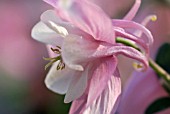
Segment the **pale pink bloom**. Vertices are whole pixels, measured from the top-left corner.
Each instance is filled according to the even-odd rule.
[[[55,62],[47,75],[45,82],[48,88],[57,93],[62,94],[66,94],[64,101],[67,103],[73,101],[71,109],[69,114],[77,114],[81,113],[88,114],[107,114],[114,113],[117,106],[118,100],[117,100],[121,92],[121,85],[119,72],[117,68],[117,55],[122,54],[129,57],[137,60],[143,64],[146,69],[148,66],[147,57],[135,49],[130,47],[115,43],[115,38],[119,36],[128,39],[141,46],[146,52],[146,56],[148,53],[148,47],[151,42],[152,44],[152,36],[150,32],[143,26],[130,20],[136,15],[131,12],[137,13],[136,12],[140,4],[140,0],[137,0],[133,8],[125,18],[125,20],[112,20],[97,6],[88,1],[84,0],[44,0],[48,3],[53,6],[56,10],[49,10],[43,13],[41,17],[41,21],[33,28],[32,33],[33,38],[39,41],[55,46],[59,46],[59,55],[54,55],[63,58],[56,62]],[[126,28],[136,29],[142,31],[147,37],[147,39],[141,39],[134,35],[126,32]],[[65,68],[61,70],[56,70],[57,66],[61,65],[61,61],[65,63]]]
[[[151,103],[159,98],[161,98],[167,96],[168,96],[168,94],[161,85],[160,81],[157,76],[153,70],[149,69],[148,71],[144,73],[134,72],[133,74],[128,81],[126,86],[125,87],[122,95],[120,104],[118,110],[117,109],[118,114],[144,114],[144,113],[147,108]],[[157,114],[169,114],[170,112],[169,108],[168,110],[161,111],[161,112]]]

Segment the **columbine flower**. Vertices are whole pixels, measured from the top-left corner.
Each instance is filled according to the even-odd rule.
[[[64,101],[67,103],[73,101],[70,113],[73,114],[85,113],[90,114],[107,114],[114,113],[117,106],[118,101],[117,100],[121,92],[121,87],[120,76],[119,72],[117,68],[117,60],[116,56],[119,54],[122,54],[137,60],[143,64],[145,69],[148,66],[147,57],[135,49],[124,45],[115,43],[115,37],[122,37],[131,41],[138,44],[146,50],[146,56],[148,53],[148,46],[152,41],[152,35],[145,27],[130,20],[135,15],[131,12],[136,12],[140,3],[140,0],[137,0],[135,5],[130,12],[126,17],[127,20],[112,20],[97,6],[86,0],[44,0],[48,3],[53,6],[56,10],[49,10],[43,13],[41,17],[41,21],[33,28],[32,33],[33,38],[37,40],[55,46],[50,49],[56,54],[54,58],[46,58],[51,61],[49,65],[54,63],[52,67],[47,75],[45,82],[48,88],[57,93],[62,94],[66,94]],[[130,28],[139,30],[143,32],[148,36],[149,42],[146,41],[146,39],[141,39],[134,35],[127,32],[124,28]]]

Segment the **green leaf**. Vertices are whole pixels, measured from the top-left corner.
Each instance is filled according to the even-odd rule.
[[[164,110],[168,108],[170,108],[170,97],[162,97],[164,98],[160,98],[155,101],[150,105],[148,105],[150,106],[146,109],[145,114],[151,114]]]
[[[159,49],[156,57],[156,63],[158,64],[165,70],[169,73],[170,73],[170,44],[168,43],[163,44]]]

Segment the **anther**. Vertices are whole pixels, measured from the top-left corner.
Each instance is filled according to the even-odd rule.
[[[143,70],[144,67],[143,64],[135,62],[134,61],[133,66],[134,68],[139,71]]]
[[[57,49],[55,49],[51,47],[51,49],[54,53],[59,54],[61,53],[60,49],[55,48]]]
[[[156,21],[157,20],[157,16],[156,15],[152,15],[151,19],[152,21]]]
[[[157,16],[155,15],[150,15],[146,17],[145,18],[141,24],[145,26],[151,21],[156,21],[157,20]]]
[[[61,70],[65,68],[65,65],[62,61],[61,59],[57,66],[57,70]]]

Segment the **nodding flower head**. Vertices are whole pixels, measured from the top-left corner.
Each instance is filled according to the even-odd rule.
[[[45,80],[47,87],[53,91],[60,94],[66,94],[64,101],[67,103],[73,101],[71,109],[69,114],[82,113],[86,113],[109,114],[114,113],[117,106],[118,101],[117,100],[121,92],[121,86],[120,75],[117,66],[118,62],[117,57],[120,54],[124,55],[130,58],[134,59],[140,63],[136,68],[142,67],[146,69],[148,67],[148,63],[149,45],[153,42],[153,38],[151,33],[146,27],[141,24],[137,23],[132,20],[140,5],[141,1],[137,0],[136,1],[130,12],[126,15],[124,19],[110,19],[104,12],[101,8],[87,0],[69,0],[64,1],[60,0],[43,0],[53,6],[56,10],[49,10],[45,12],[41,15],[41,21],[37,24],[35,26],[32,31],[32,37],[37,40],[56,48],[51,48],[50,53],[54,53],[52,58],[43,58],[50,61],[46,67],[52,65],[52,66]],[[119,37],[141,47],[142,52],[134,48],[120,43],[116,43],[116,38]],[[130,32],[126,29],[130,29],[129,28],[142,33],[147,36],[145,39],[141,36],[136,34],[136,32]],[[61,5],[61,3],[66,5]]]

